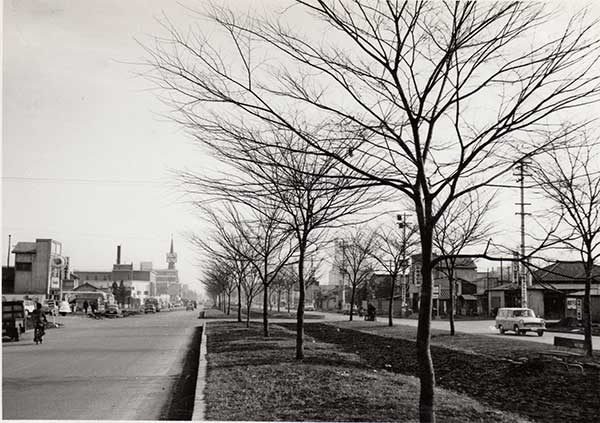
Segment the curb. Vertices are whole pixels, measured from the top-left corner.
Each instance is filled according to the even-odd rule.
[[[194,421],[205,421],[205,408],[204,393],[206,382],[206,371],[207,367],[206,354],[207,353],[206,338],[207,323],[206,320],[203,324],[200,349],[198,367],[195,396],[193,412],[191,420]]]

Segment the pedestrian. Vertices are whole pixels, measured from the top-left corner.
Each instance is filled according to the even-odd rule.
[[[42,304],[36,302],[36,308],[31,314],[31,319],[34,326],[34,341],[37,345],[38,343],[42,344],[42,338],[45,333],[45,323],[47,323],[47,320],[42,310]]]
[[[90,306],[91,308],[91,312],[94,316],[95,315],[96,307],[97,309],[96,304],[96,302],[94,301],[92,301]]]
[[[85,315],[87,315],[89,306],[89,304],[87,300],[85,300],[83,304],[84,312]]]

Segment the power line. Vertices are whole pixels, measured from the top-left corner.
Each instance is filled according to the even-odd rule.
[[[34,182],[68,183],[97,184],[165,184],[166,181],[147,179],[132,180],[126,179],[90,179],[68,178],[35,177],[11,176],[2,176],[2,180],[7,181]]]
[[[540,187],[544,185],[550,185],[559,183],[567,180],[567,179],[558,179],[560,180],[548,181],[544,181],[524,186],[524,188],[528,189]],[[520,185],[498,184],[485,184],[486,187],[506,188],[515,189],[520,189],[521,187]],[[600,174],[600,170],[598,171],[592,172],[579,175],[576,175],[569,179],[570,180],[574,180],[587,177],[594,176]]]

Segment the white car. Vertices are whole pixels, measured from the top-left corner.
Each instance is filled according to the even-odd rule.
[[[313,304],[306,304],[305,307],[305,311],[315,311],[315,308]]]
[[[66,301],[60,301],[59,303],[58,312],[61,316],[65,316],[67,313],[71,313],[71,308],[68,302]]]
[[[499,308],[496,318],[496,327],[502,335],[507,331],[512,331],[517,335],[524,334],[529,331],[536,332],[538,336],[542,336],[546,328],[545,325],[545,321],[535,315],[534,311],[528,308]]]

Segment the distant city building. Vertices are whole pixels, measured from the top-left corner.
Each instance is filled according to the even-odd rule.
[[[157,295],[169,294],[172,298],[177,297],[181,297],[182,293],[182,288],[179,279],[178,271],[175,266],[177,259],[177,255],[174,250],[173,240],[171,236],[170,250],[166,255],[166,260],[168,265],[168,269],[157,269],[153,271],[156,273],[156,283]]]
[[[153,270],[153,263],[150,261],[143,261],[145,262],[140,262],[140,270],[145,271],[149,271]]]
[[[151,270],[152,262],[140,262],[140,270],[134,270],[133,263],[129,264],[121,264],[121,246],[117,246],[117,263],[113,265],[112,271],[82,271],[78,270],[74,272],[80,285],[87,284],[99,289],[107,291],[112,291],[115,283],[117,287],[121,285],[121,281],[126,291],[126,297],[131,299],[131,304],[138,305],[142,303],[148,297],[156,295],[156,272]]]

